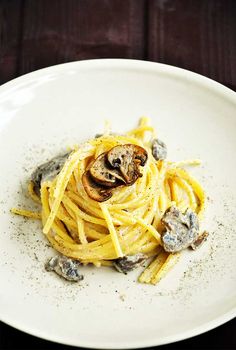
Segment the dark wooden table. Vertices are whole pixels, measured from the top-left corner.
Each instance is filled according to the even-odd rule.
[[[160,62],[177,66],[197,72],[218,81],[236,91],[236,0],[57,0],[0,0],[0,85],[16,77],[37,69],[60,63],[77,60],[108,57],[141,59]],[[218,328],[200,336],[159,348],[166,349],[236,349],[236,321],[234,320]],[[49,342],[27,335],[4,324],[0,324],[0,349],[61,349],[65,350],[71,348]]]

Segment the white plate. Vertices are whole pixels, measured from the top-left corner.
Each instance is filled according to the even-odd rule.
[[[0,243],[0,316],[2,321],[31,334],[65,344],[96,348],[136,348],[172,342],[199,334],[230,320],[236,313],[236,282],[235,277],[236,255],[236,235],[235,231],[236,199],[235,187],[236,183],[236,96],[232,91],[208,79],[187,71],[161,64],[124,60],[95,60],[60,65],[38,71],[19,78],[0,88],[0,213]],[[157,129],[161,139],[165,140],[169,148],[169,157],[174,160],[201,158],[204,166],[192,170],[203,184],[209,197],[208,206],[203,227],[210,231],[210,240],[197,252],[184,252],[181,261],[157,286],[141,285],[136,282],[139,270],[125,276],[107,268],[98,269],[90,267],[84,268],[85,280],[80,284],[71,284],[44,270],[44,261],[53,254],[43,237],[39,223],[10,215],[9,210],[12,206],[32,204],[25,194],[26,181],[35,166],[67,146],[83,140],[102,130],[105,118],[111,120],[113,129],[119,132],[133,127],[141,115],[149,116]]]

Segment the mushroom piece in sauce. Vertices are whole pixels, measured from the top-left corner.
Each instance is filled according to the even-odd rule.
[[[100,184],[97,184],[91,176],[90,172],[88,169],[82,176],[82,183],[87,194],[90,198],[98,202],[102,202],[107,200],[112,197],[111,189],[108,188]]]
[[[59,155],[53,158],[49,161],[43,164],[36,168],[36,170],[32,173],[31,178],[32,181],[34,186],[34,190],[37,195],[40,195],[41,183],[44,181],[49,180],[54,178],[58,175],[62,168],[70,153],[68,151],[67,153]]]
[[[152,151],[153,157],[157,160],[162,160],[166,159],[167,155],[167,147],[165,143],[159,139],[157,139],[157,138],[153,140],[152,145]]]
[[[107,154],[107,158],[109,162],[113,168],[118,168],[120,171],[127,185],[131,185],[142,175],[139,170],[138,166],[144,166],[146,162],[148,157],[147,153],[145,149],[139,146],[132,144],[124,144],[126,145],[121,145],[113,147]]]
[[[178,252],[190,246],[195,242],[199,235],[199,223],[197,215],[191,210],[187,209],[185,213],[181,213],[179,209],[173,206],[166,211],[162,219],[162,223],[163,223],[165,227],[165,231],[162,236],[162,241],[164,250],[168,252],[173,253]]]
[[[143,262],[148,258],[144,255],[145,254],[139,253],[135,255],[125,256],[121,258],[116,259],[113,263],[114,267],[120,272],[126,274],[131,271],[135,269]]]
[[[46,263],[45,268],[48,271],[53,271],[57,273],[60,276],[69,281],[77,282],[83,280],[84,276],[79,273],[79,266],[81,265],[79,261],[68,258],[64,256],[60,256],[58,255],[54,257],[53,257]]]
[[[112,169],[110,165],[107,161],[107,153],[103,153],[97,157],[90,166],[89,169],[91,175],[96,182],[108,187],[115,187],[120,184],[120,181],[124,182],[124,180],[120,173],[118,169]]]

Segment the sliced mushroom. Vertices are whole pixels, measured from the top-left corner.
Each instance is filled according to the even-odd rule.
[[[82,177],[82,182],[86,192],[89,197],[99,202],[107,201],[112,195],[112,189],[123,184],[126,185],[131,185],[142,175],[139,170],[139,165],[144,166],[147,160],[147,152],[141,147],[131,144],[122,145],[114,147],[109,151],[102,154],[95,159],[88,167]]]
[[[79,272],[79,267],[81,264],[79,261],[68,258],[65,256],[60,256],[59,255],[52,257],[45,265],[45,269],[48,271],[53,271],[55,272],[60,276],[69,281],[77,282],[83,280],[83,276]]]
[[[107,153],[103,153],[97,157],[89,167],[89,170],[91,175],[95,181],[95,182],[103,185],[107,187],[115,187],[119,185],[120,185],[120,181],[124,182],[124,180],[120,172],[116,169],[112,169],[106,158],[107,158]]]
[[[191,244],[191,248],[194,250],[196,250],[201,247],[202,244],[206,241],[208,236],[209,236],[209,233],[206,231],[205,231],[199,235],[195,241]]]
[[[127,256],[120,258],[116,259],[113,263],[114,267],[120,272],[126,274],[131,271],[135,269],[143,262],[147,259],[147,258],[148,257],[141,253],[137,253],[139,254]]]
[[[82,183],[87,194],[90,198],[96,201],[101,202],[108,200],[112,196],[111,189],[108,188],[96,183],[93,179],[91,175],[89,170],[88,170],[83,174],[82,179]]]
[[[166,211],[162,219],[162,223],[163,223],[165,227],[165,231],[162,236],[163,249],[168,252],[173,253],[178,252],[190,246],[195,242],[199,235],[199,223],[197,215],[188,208],[185,213],[182,214],[178,208],[173,206]]]
[[[145,149],[139,146],[131,144],[124,144],[126,145],[121,145],[113,147],[107,154],[107,159],[113,168],[118,168],[124,178],[127,185],[132,185],[138,178],[142,176],[139,170],[138,166],[144,166],[147,160],[147,153]]]
[[[153,157],[157,160],[162,160],[166,159],[167,155],[167,147],[165,143],[159,139],[154,139],[152,143],[152,151]]]
[[[68,151],[67,153],[59,155],[53,158],[49,161],[43,164],[36,168],[36,170],[32,173],[31,178],[32,181],[34,185],[34,190],[38,196],[39,194],[40,196],[40,192],[41,184],[42,182],[48,180],[55,178],[58,175],[70,153]]]

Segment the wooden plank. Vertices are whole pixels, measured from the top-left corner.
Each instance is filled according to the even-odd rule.
[[[148,59],[177,66],[194,71],[207,76],[220,82],[236,90],[236,0],[152,0],[148,2],[149,6],[148,11],[149,21],[148,30],[149,34],[148,39]]]
[[[78,0],[70,0],[66,1],[60,0],[39,0],[35,1],[27,0],[25,2],[22,50],[20,68],[20,74],[25,73],[43,67],[59,63],[82,59],[112,57],[143,58],[144,46],[144,16],[145,0],[128,0],[124,1],[116,0],[92,0],[88,1]]]
[[[16,0],[2,0],[0,3],[0,84],[1,84],[16,77],[17,76],[18,62],[20,42],[21,30],[21,9],[22,1]]]

